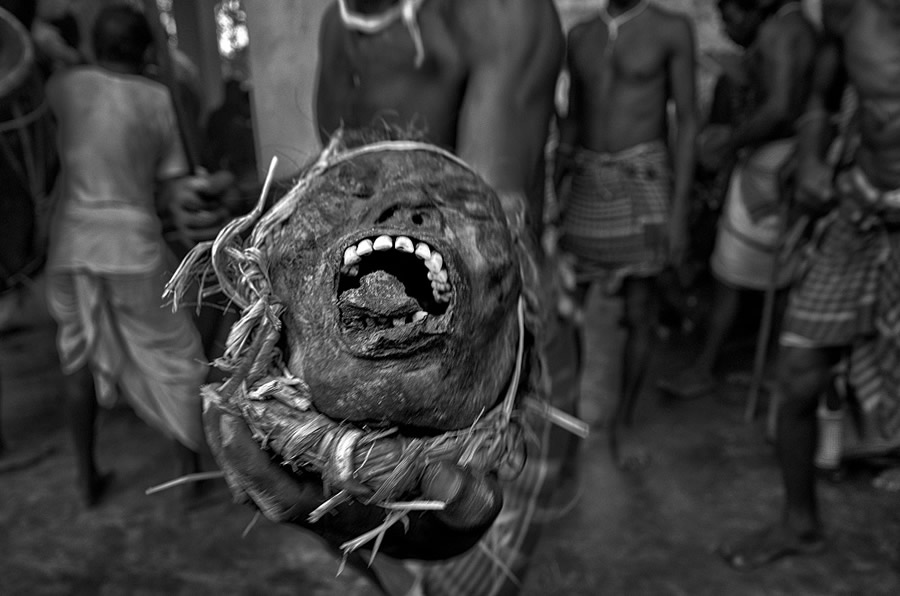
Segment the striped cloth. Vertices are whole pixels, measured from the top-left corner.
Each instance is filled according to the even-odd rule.
[[[576,257],[576,276],[580,282],[601,281],[610,293],[618,291],[624,278],[633,276],[646,277],[658,275],[667,263],[667,231],[671,186],[671,177],[667,146],[660,140],[638,145],[617,153],[597,153],[580,147],[575,156],[575,170],[570,191],[563,206],[560,248]]]
[[[838,178],[837,188],[842,197],[840,206],[820,222],[806,265],[807,269],[792,289],[783,325],[781,345],[808,348],[849,347],[849,378],[864,412],[877,418],[879,431],[884,439],[900,437],[900,226],[886,225],[884,216],[861,211],[860,190],[848,172]]]

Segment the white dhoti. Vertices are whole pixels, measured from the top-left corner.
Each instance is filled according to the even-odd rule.
[[[204,441],[201,413],[202,403],[199,390],[206,377],[207,368],[199,335],[189,313],[183,311],[173,312],[161,303],[165,277],[161,267],[156,273],[144,275],[101,275],[79,271],[53,271],[48,278],[48,306],[58,325],[57,344],[63,372],[70,373],[88,364],[93,374],[99,404],[109,407],[115,403],[120,389],[139,416],[150,425],[192,449],[198,450]]]
[[[779,188],[778,173],[794,150],[794,139],[786,139],[768,144],[755,150],[736,166],[732,175],[719,224],[715,247],[711,259],[711,268],[716,278],[731,286],[756,290],[765,290],[772,281],[773,270],[778,262],[780,243],[785,223],[783,213],[779,206]],[[792,273],[789,267],[779,267],[775,287],[784,287],[789,283]]]

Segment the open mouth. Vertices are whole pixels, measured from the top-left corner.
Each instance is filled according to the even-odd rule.
[[[364,238],[344,248],[337,291],[340,324],[345,331],[352,333],[382,331],[395,340],[412,339],[416,332],[439,333],[446,325],[446,318],[454,296],[454,291],[442,254],[427,243],[402,235],[383,235]]]

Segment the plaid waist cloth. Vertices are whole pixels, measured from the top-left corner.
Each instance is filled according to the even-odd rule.
[[[563,205],[560,248],[576,257],[576,275],[580,281],[606,279],[612,287],[628,276],[649,276],[658,274],[664,268],[667,258],[667,230],[671,185],[671,175],[666,144],[660,140],[635,146],[622,152],[611,154],[579,149],[575,155],[576,165],[570,191]]]
[[[861,212],[857,186],[844,184],[846,177],[836,186],[843,197],[840,206],[820,221],[806,258],[805,270],[792,289],[783,325],[782,344],[812,347],[849,347],[850,380],[863,407],[868,413],[879,412],[884,437],[900,434],[900,228],[888,224],[878,214]]]

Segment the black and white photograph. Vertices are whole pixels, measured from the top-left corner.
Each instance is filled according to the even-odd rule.
[[[900,0],[0,0],[0,595],[19,596],[892,596],[900,593]]]

